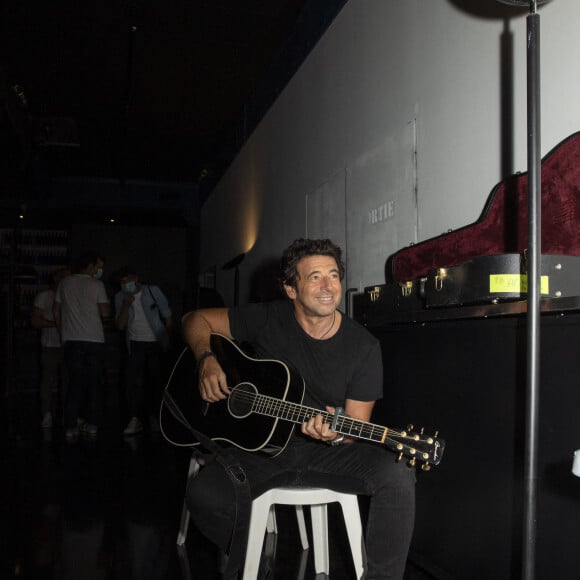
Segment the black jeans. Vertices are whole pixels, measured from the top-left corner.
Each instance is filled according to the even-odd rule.
[[[65,363],[69,377],[69,383],[67,395],[65,424],[68,429],[76,427],[78,417],[84,417],[90,424],[97,425],[101,422],[104,394],[105,347],[104,343],[81,341],[66,341],[64,348]]]
[[[394,454],[379,446],[362,442],[333,447],[317,442],[303,441],[297,438],[278,457],[268,457],[258,453],[249,453],[236,449],[228,450],[228,454],[236,455],[249,478],[253,499],[272,487],[293,485],[326,487],[339,491],[370,496],[369,510],[365,541],[368,567],[367,580],[402,579],[413,529],[415,509],[415,471],[404,462],[396,463]],[[218,463],[212,463],[202,469],[197,477],[189,480],[187,496],[191,517],[202,533],[224,550],[228,548],[235,511],[235,500],[233,488],[223,468]]]

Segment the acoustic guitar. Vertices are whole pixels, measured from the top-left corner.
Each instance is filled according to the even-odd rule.
[[[248,356],[233,341],[214,332],[211,336],[211,348],[225,373],[231,392],[227,399],[210,404],[202,400],[199,391],[195,360],[189,348],[184,349],[173,369],[167,387],[172,399],[191,426],[214,441],[233,445],[250,452],[267,451],[273,455],[280,453],[288,443],[295,425],[321,414],[337,433],[385,446],[396,454],[397,459],[409,458],[411,466],[421,466],[424,471],[440,463],[446,442],[435,435],[425,435],[422,430],[416,433],[411,425],[404,429],[391,428],[351,418],[338,408],[334,414],[302,405],[305,389],[304,380],[283,362],[275,359],[258,359]],[[180,446],[197,446],[186,424],[177,420],[164,400],[161,409],[161,426],[163,434],[170,443]]]

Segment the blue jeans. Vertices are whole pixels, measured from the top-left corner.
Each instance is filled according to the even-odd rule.
[[[402,579],[413,530],[415,509],[415,471],[403,462],[397,463],[393,453],[377,445],[360,442],[331,447],[323,443],[306,441],[296,438],[278,457],[267,457],[259,453],[250,453],[235,449],[228,449],[228,454],[237,457],[249,478],[252,499],[257,497],[269,488],[283,486],[317,486],[370,497],[365,541],[368,567],[367,580]],[[231,534],[235,511],[235,498],[232,485],[221,465],[213,462],[201,470],[198,476],[189,480],[187,496],[191,517],[202,533],[223,549],[227,550]]]
[[[104,343],[100,343],[84,341],[67,341],[64,346],[65,362],[69,377],[69,383],[67,396],[65,426],[69,428],[76,427],[78,418],[83,416],[90,424],[97,425],[101,422],[104,394],[104,387],[105,347]]]

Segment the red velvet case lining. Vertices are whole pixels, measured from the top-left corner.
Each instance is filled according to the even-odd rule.
[[[403,282],[426,276],[430,269],[458,265],[474,257],[507,253],[521,253],[526,249],[528,236],[528,212],[527,201],[528,173],[521,173],[512,176],[496,185],[490,194],[480,218],[472,224],[400,250],[389,258],[392,281]],[[580,256],[580,131],[568,137],[549,152],[542,161],[541,168],[542,196],[541,208],[542,216],[542,254],[562,254]]]

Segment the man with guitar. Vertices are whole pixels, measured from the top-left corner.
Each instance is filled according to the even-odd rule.
[[[290,485],[325,487],[370,496],[366,536],[367,580],[402,579],[413,528],[415,472],[404,462],[396,462],[396,456],[382,446],[337,432],[337,418],[347,417],[357,423],[370,421],[375,401],[383,395],[382,353],[378,340],[359,324],[342,314],[337,308],[341,301],[344,272],[340,248],[328,240],[298,239],[286,249],[281,260],[280,282],[288,300],[226,308],[205,309],[191,312],[183,318],[184,336],[198,363],[200,396],[210,409],[224,404],[237,389],[227,379],[234,376],[220,354],[211,349],[215,333],[251,346],[256,359],[274,359],[303,378],[303,397],[299,402],[320,411],[305,415],[300,427],[283,440],[259,448],[266,452],[248,453],[260,446],[244,445],[229,447],[227,453],[236,458],[249,482],[252,499],[272,487]],[[222,466],[214,462],[207,465],[188,485],[188,503],[192,519],[205,535],[225,550],[229,547],[236,510],[236,497],[229,478]]]

